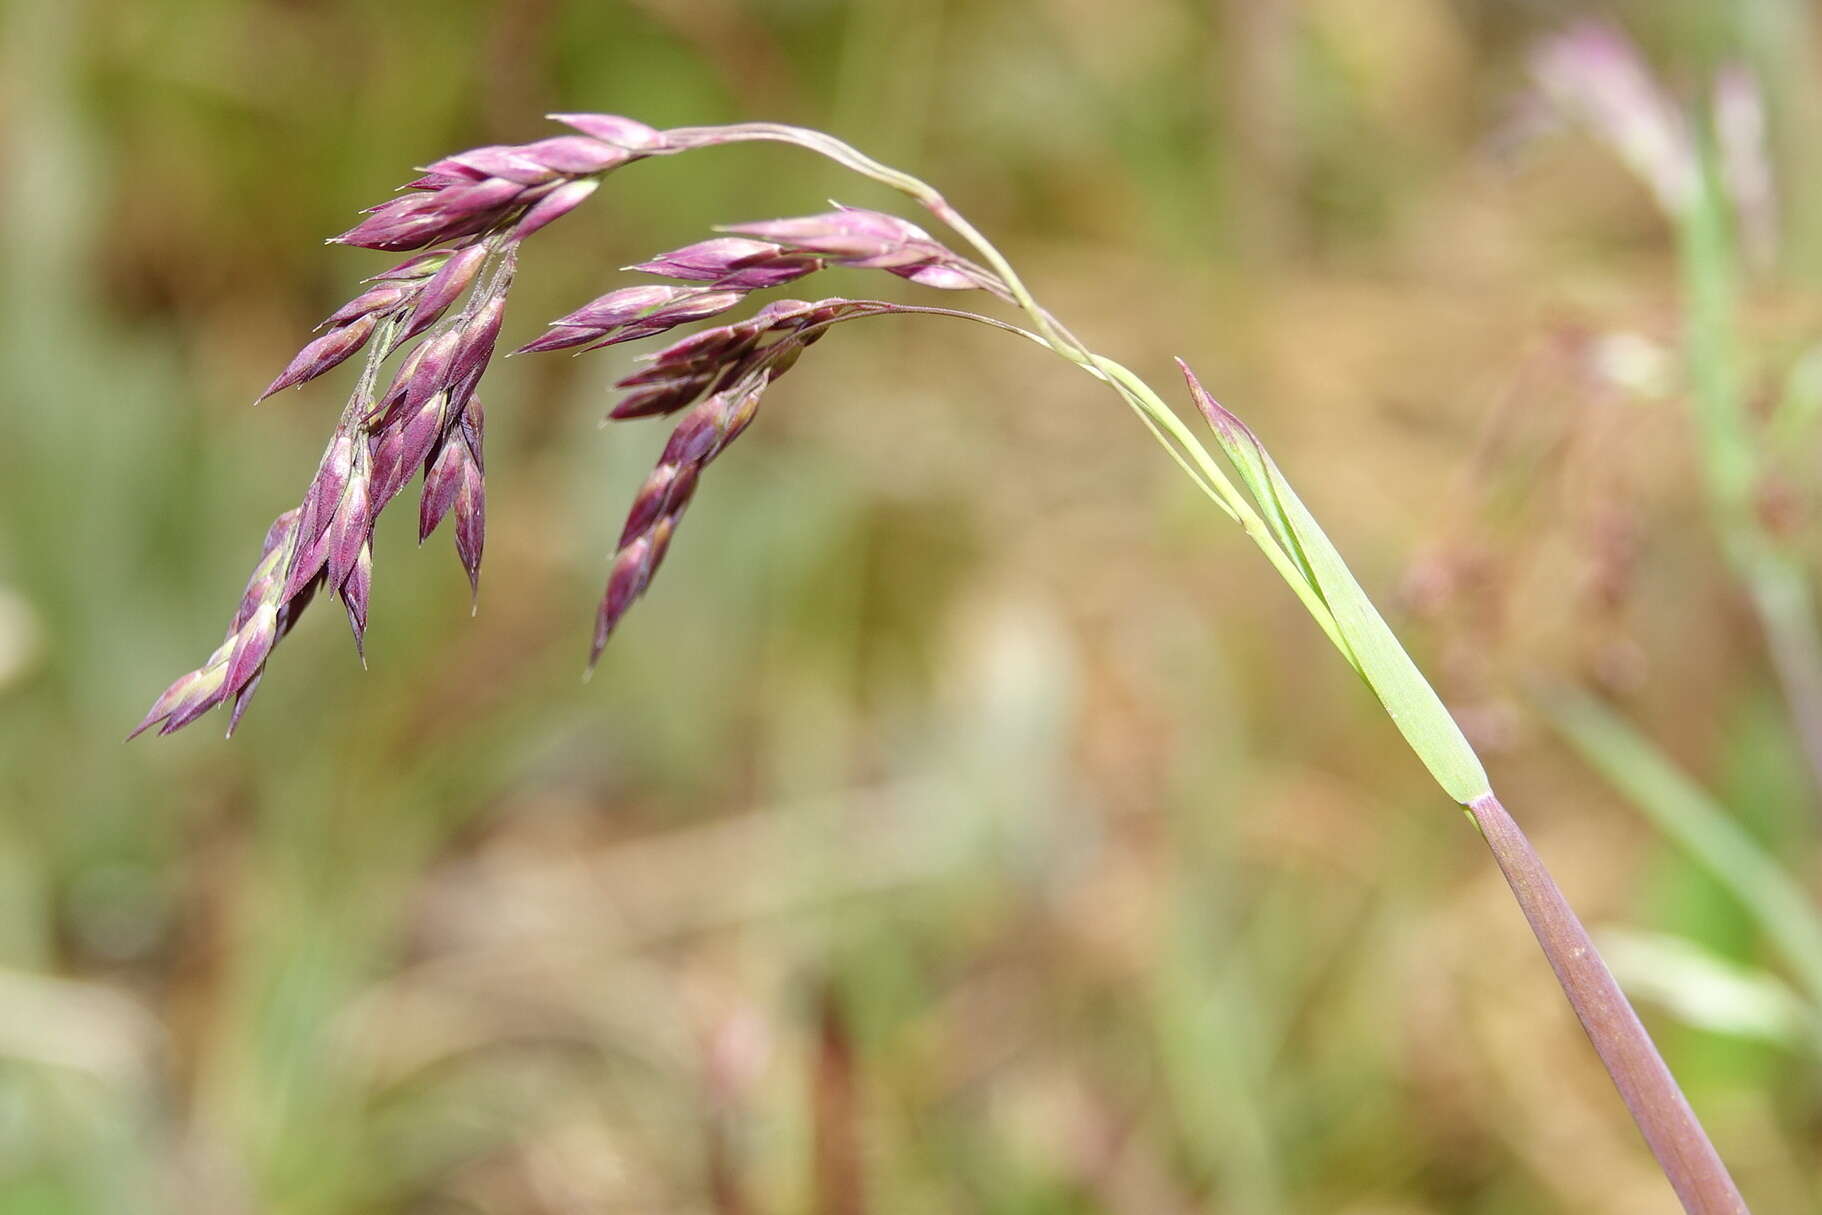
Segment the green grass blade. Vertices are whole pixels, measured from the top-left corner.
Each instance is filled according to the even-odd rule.
[[[1331,613],[1350,660],[1374,692],[1415,753],[1448,794],[1463,805],[1492,791],[1483,767],[1451,715],[1382,618],[1337,551],[1252,431],[1211,397],[1184,366],[1192,392],[1226,454],[1258,504],[1263,516]]]

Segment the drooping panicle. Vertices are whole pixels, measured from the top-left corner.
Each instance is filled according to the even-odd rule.
[[[586,201],[607,173],[636,160],[745,138],[738,128],[662,131],[615,115],[555,115],[573,131],[525,144],[480,147],[437,160],[336,241],[409,254],[337,309],[266,391],[267,395],[311,380],[365,351],[365,368],[297,509],[280,518],[224,641],[206,664],[167,688],[140,727],[176,730],[218,704],[232,703],[231,727],[240,719],[274,646],[321,587],[341,599],[359,650],[369,618],[375,521],[421,469],[420,541],[450,518],[457,555],[476,590],[486,533],[482,412],[474,393],[495,352],[520,242]],[[725,323],[674,342],[620,383],[626,391],[612,417],[681,415],[670,442],[628,517],[598,618],[595,654],[659,565],[703,469],[750,423],[764,389],[834,322],[898,309],[876,300],[775,301],[742,321]],[[679,281],[616,289],[560,319],[525,351],[601,347],[654,336],[726,313],[756,291],[794,282],[831,265],[877,268],[935,287],[1003,289],[991,275],[952,253],[914,224],[877,212],[843,208],[827,215],[772,221],[667,252],[633,269]]]

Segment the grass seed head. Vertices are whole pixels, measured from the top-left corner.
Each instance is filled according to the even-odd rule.
[[[420,542],[450,518],[458,559],[477,590],[485,535],[483,415],[474,393],[496,351],[520,242],[587,200],[607,173],[639,159],[746,139],[746,128],[706,128],[665,132],[616,115],[556,115],[572,132],[524,144],[479,147],[434,161],[398,195],[374,206],[335,242],[411,254],[331,314],[264,394],[307,383],[363,352],[366,366],[298,507],[275,523],[225,640],[206,662],[163,692],[134,734],[157,725],[167,734],[230,700],[237,723],[274,649],[321,586],[341,599],[360,650],[372,595],[374,522],[419,469],[424,474],[417,519]],[[703,471],[752,422],[765,389],[835,322],[896,310],[879,300],[775,300],[745,319],[717,325],[671,343],[618,385],[626,391],[610,417],[681,416],[663,455],[629,510],[597,617],[591,662],[659,567]],[[663,334],[728,313],[757,291],[797,281],[832,265],[877,269],[935,288],[1004,288],[914,224],[883,212],[843,207],[829,213],[744,225],[628,269],[680,281],[612,290],[556,321],[522,352],[603,347]],[[821,151],[823,136],[791,138]],[[381,366],[397,354],[396,370],[383,380]]]

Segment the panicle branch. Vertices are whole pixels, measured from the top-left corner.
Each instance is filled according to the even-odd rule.
[[[750,319],[698,332],[656,353],[647,367],[621,380],[616,387],[633,390],[608,414],[614,421],[684,412],[654,469],[638,493],[624,525],[599,610],[588,663],[592,670],[619,620],[648,586],[665,554],[685,507],[695,492],[702,471],[750,424],[765,390],[796,363],[802,352],[836,323],[861,317],[907,310],[882,301],[833,299],[810,302],[782,299],[766,306]]]

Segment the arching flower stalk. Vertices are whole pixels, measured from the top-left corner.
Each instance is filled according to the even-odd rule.
[[[577,133],[515,147],[482,148],[433,163],[402,195],[376,207],[338,242],[400,252],[430,249],[388,271],[332,317],[267,391],[306,383],[365,348],[368,361],[301,505],[274,524],[226,640],[203,667],[172,684],[136,729],[170,733],[230,699],[237,722],[275,646],[319,586],[342,598],[358,643],[366,625],[374,520],[421,467],[420,536],[454,513],[457,549],[472,581],[478,578],[482,523],[481,411],[473,396],[494,351],[520,241],[588,198],[608,172],[641,159],[737,142],[774,141],[802,147],[908,195],[958,235],[974,256],[967,258],[904,219],[860,208],[745,225],[628,268],[685,284],[622,286],[561,318],[521,352],[603,347],[655,336],[735,310],[753,293],[802,280],[831,265],[881,270],[927,288],[981,292],[1017,306],[1028,326],[954,309],[851,299],[785,300],[674,341],[618,385],[627,392],[609,416],[617,420],[680,415],[667,447],[632,503],[597,611],[590,665],[657,570],[705,470],[752,422],[764,392],[833,326],[864,317],[930,313],[994,326],[1054,352],[1112,388],[1219,509],[1240,524],[1336,648],[1378,697],[1420,761],[1481,828],[1603,1061],[1687,1210],[1707,1215],[1745,1211],[1730,1178],[1637,1019],[1525,838],[1500,805],[1472,748],[1258,439],[1183,369],[1189,389],[1239,484],[1155,390],[1128,368],[1091,350],[1040,305],[1003,255],[932,187],[816,130],[764,123],[660,131],[629,119],[597,115],[557,115]],[[384,390],[378,390],[382,363],[414,341]]]

